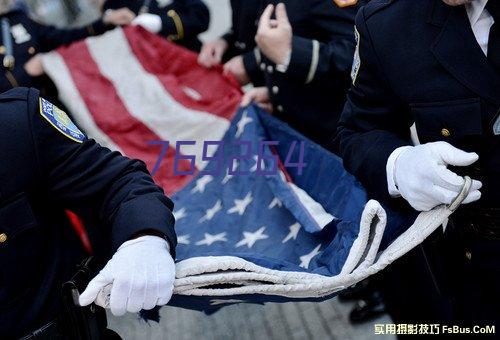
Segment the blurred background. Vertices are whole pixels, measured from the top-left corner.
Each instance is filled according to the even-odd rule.
[[[116,331],[125,339],[352,339],[361,340],[374,338],[374,325],[392,323],[387,315],[367,323],[352,325],[349,320],[349,314],[354,306],[355,302],[341,302],[335,298],[321,303],[296,303],[256,305],[242,304],[225,307],[218,313],[208,316],[202,313],[167,306],[161,309],[161,323],[151,322],[147,323],[139,319],[138,315],[128,314],[124,317],[116,318],[109,314],[108,318],[110,327]],[[45,23],[61,27],[83,25],[96,19],[99,14],[97,7],[97,0],[25,0],[26,5],[37,19]],[[200,36],[203,41],[215,39],[230,28],[230,14],[229,0],[205,0],[211,11],[211,22],[209,30]]]

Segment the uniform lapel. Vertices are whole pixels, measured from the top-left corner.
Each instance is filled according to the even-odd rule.
[[[462,83],[480,96],[493,102],[500,106],[500,77],[491,66],[488,61],[477,42],[473,33],[464,6],[454,7],[449,9],[449,14],[443,25],[442,30],[432,47],[432,52],[443,67]],[[441,4],[442,0],[435,0]]]

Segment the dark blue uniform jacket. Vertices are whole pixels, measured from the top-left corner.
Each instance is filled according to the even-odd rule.
[[[66,29],[60,29],[53,26],[44,25],[33,20],[22,9],[15,9],[5,14],[0,17],[6,17],[9,21],[11,28],[11,32],[13,47],[13,54],[15,58],[15,66],[13,70],[7,69],[1,65],[1,61],[5,53],[5,42],[2,42],[2,46],[0,49],[0,66],[2,70],[3,75],[0,79],[0,92],[3,92],[14,87],[28,87],[33,86],[39,88],[43,87],[47,81],[46,77],[34,78],[27,74],[24,68],[24,64],[35,55],[38,53],[48,52],[56,48],[93,35],[99,35],[110,29],[114,28],[114,26],[104,24],[102,20],[98,20],[91,24],[82,28]]]
[[[20,88],[8,91],[0,96],[0,338],[22,335],[52,320],[58,312],[61,284],[72,276],[83,257],[79,241],[66,220],[64,210],[69,209],[75,212],[93,227],[88,230],[91,239],[96,241],[96,252],[111,254],[124,242],[138,234],[147,230],[164,235],[173,251],[176,245],[173,216],[171,212],[173,205],[160,188],[156,186],[142,162],[128,159],[89,140],[79,143],[67,138],[40,115],[39,92],[33,89]]]
[[[174,0],[162,8],[156,0],[151,0],[149,8],[149,13],[159,15],[162,21],[162,28],[160,32],[162,36],[194,51],[198,51],[201,47],[201,43],[198,38],[199,34],[207,30],[209,25],[210,17],[209,11],[206,5],[200,0]],[[103,10],[126,7],[135,13],[138,14],[145,1],[138,0],[108,0],[104,3]]]
[[[461,175],[468,174],[483,181],[481,206],[498,208],[500,200],[500,153],[499,136],[493,133],[493,126],[498,117],[500,105],[500,75],[496,73],[476,41],[464,6],[452,7],[444,4],[442,0],[415,0],[371,1],[356,17],[356,26],[360,36],[359,63],[355,63],[353,74],[355,81],[348,95],[348,100],[343,113],[340,130],[341,151],[347,169],[357,176],[374,197],[381,199],[389,199],[386,176],[386,165],[389,155],[398,147],[412,144],[410,128],[415,123],[419,143],[444,141],[464,150],[478,152],[480,161],[467,169],[456,169]]]
[[[236,56],[242,56],[247,73],[255,86],[263,85],[263,81],[259,67],[256,58],[260,58],[258,51],[255,50],[256,45],[255,38],[258,24],[258,20],[262,12],[263,0],[231,0],[230,2],[232,13],[231,28],[222,38],[228,42],[228,48],[224,56],[224,62]]]
[[[340,9],[332,0],[288,0],[284,1],[272,0],[242,0],[240,1],[231,1],[233,8],[233,29],[225,37],[235,48],[239,48],[244,56],[245,67],[253,83],[258,86],[263,85],[268,87],[276,116],[317,142],[326,146],[331,146],[336,132],[338,120],[342,111],[350,81],[349,77],[355,48],[354,27],[354,19],[359,7],[366,1],[359,1],[358,5]],[[260,15],[268,4],[277,4],[282,1],[286,6],[287,13],[293,29],[292,53],[288,69],[284,74],[278,71],[275,64],[256,49],[253,40]]]

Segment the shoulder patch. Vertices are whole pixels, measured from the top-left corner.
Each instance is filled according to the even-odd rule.
[[[356,27],[355,28],[355,32],[356,46],[351,73],[351,76],[353,85],[354,85],[360,68],[361,67],[360,50],[359,52],[360,46],[360,35]]]
[[[86,140],[86,137],[71,120],[66,113],[48,101],[40,97],[40,113],[42,117],[46,120],[57,130],[65,136],[70,139],[76,142],[81,143]]]

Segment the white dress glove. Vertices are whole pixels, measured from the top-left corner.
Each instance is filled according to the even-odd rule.
[[[476,162],[479,158],[476,153],[468,153],[456,148],[445,142],[434,142],[413,147],[409,146],[396,149],[391,155],[387,163],[387,174],[389,193],[393,196],[403,196],[416,211],[428,211],[442,204],[450,204],[459,194],[464,183],[464,179],[446,168],[448,165],[457,166],[468,166]],[[481,196],[480,190],[482,186],[481,182],[474,180],[469,194],[463,203],[466,204],[479,200]]]
[[[88,285],[86,289],[80,296],[79,301],[81,306],[85,306],[95,302],[103,307],[108,307],[98,295],[103,291],[110,289],[109,307],[114,315],[119,316],[129,312],[136,313],[143,309],[148,310],[158,305],[164,305],[168,303],[172,295],[175,276],[175,264],[169,252],[168,243],[162,238],[155,236],[144,236],[123,243],[112,258],[94,279]]]
[[[153,33],[159,33],[162,27],[162,21],[160,17],[160,16],[154,14],[148,13],[144,13],[139,15],[132,21],[132,25],[138,25]]]

